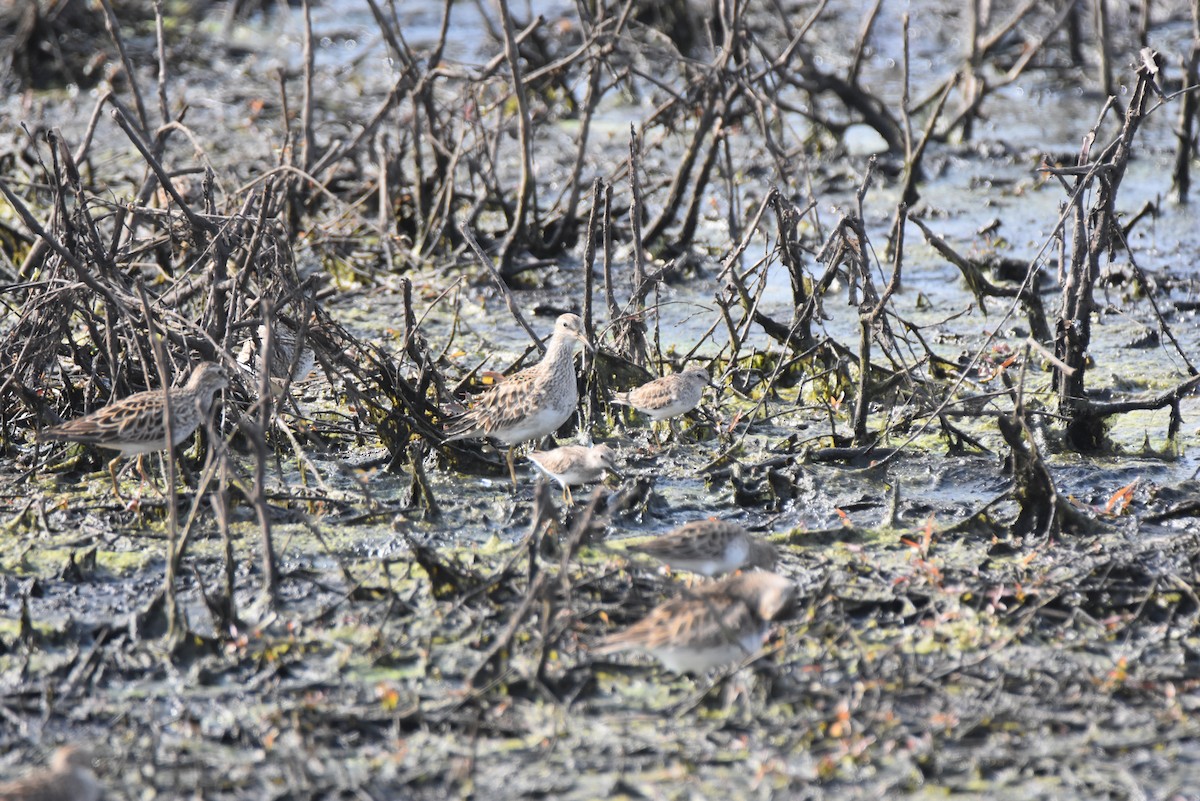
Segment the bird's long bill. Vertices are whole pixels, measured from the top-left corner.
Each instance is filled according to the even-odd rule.
[[[595,352],[595,349],[587,339],[584,332],[573,333],[573,335],[584,347],[584,348],[590,352]]]

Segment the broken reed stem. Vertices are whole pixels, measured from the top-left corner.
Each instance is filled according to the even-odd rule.
[[[158,69],[157,78],[157,93],[160,117],[164,125],[170,122],[171,118],[166,87],[168,75],[163,14],[163,0],[154,0],[156,46],[157,65]]]
[[[276,561],[273,544],[271,520],[266,495],[266,474],[269,457],[266,446],[266,433],[269,427],[272,411],[271,371],[272,353],[275,346],[272,321],[274,315],[271,300],[263,298],[260,307],[264,322],[259,365],[258,401],[251,411],[257,409],[258,419],[251,424],[248,431],[255,456],[253,489],[251,501],[258,519],[261,538],[261,568],[263,573],[259,602],[265,610],[273,609],[277,584]]]
[[[1113,72],[1110,58],[1109,35],[1109,24],[1107,0],[1093,0],[1094,20],[1095,21],[1098,57],[1099,83],[1104,94],[1111,97],[1114,93]]]
[[[604,191],[603,212],[601,219],[603,234],[603,267],[605,295],[610,325],[617,320],[620,313],[614,293],[612,270],[613,258],[613,239],[611,209],[612,199],[612,185],[605,182]]]
[[[1177,144],[1172,186],[1176,201],[1182,205],[1189,203],[1190,177],[1190,166],[1196,152],[1196,120],[1198,103],[1196,93],[1192,91],[1184,92],[1180,109],[1179,120],[1175,133]],[[1200,83],[1200,35],[1194,32],[1190,50],[1185,60],[1181,59],[1184,75],[1184,86],[1193,87]],[[1200,4],[1193,2],[1193,16],[1200,16]]]
[[[222,595],[224,624],[227,628],[237,624],[236,589],[236,567],[233,543],[229,522],[229,459],[221,459],[218,486],[210,495],[210,501],[221,537],[223,558],[223,588]],[[222,633],[227,635],[231,633],[228,629]]]
[[[1115,200],[1132,153],[1133,141],[1145,113],[1152,81],[1151,64],[1143,63],[1137,68],[1137,84],[1126,110],[1123,127],[1115,141],[1098,154],[1091,153],[1096,129],[1085,141],[1080,158],[1083,174],[1076,176],[1073,236],[1072,263],[1063,283],[1061,310],[1057,328],[1055,355],[1075,370],[1071,375],[1056,374],[1060,413],[1067,419],[1066,436],[1071,446],[1078,450],[1092,450],[1101,444],[1103,433],[1085,395],[1085,381],[1094,303],[1094,288],[1100,274],[1100,260],[1110,249],[1112,233],[1120,228]],[[1097,190],[1090,209],[1085,210],[1082,187],[1095,180]],[[1096,181],[1102,171],[1102,180]]]
[[[515,211],[508,230],[500,248],[500,274],[507,276],[512,274],[512,267],[518,243],[527,238],[526,220],[531,213],[534,218],[533,228],[538,228],[537,218],[536,181],[533,174],[532,157],[532,127],[526,89],[522,79],[521,59],[515,37],[508,0],[497,0],[501,17],[506,59],[510,68],[518,113],[518,136],[521,159]]]
[[[433,521],[441,518],[441,510],[424,469],[423,463],[426,450],[425,444],[420,440],[416,440],[409,445],[409,458],[412,471],[412,479],[413,489],[410,493],[410,504],[414,504],[419,497],[424,510],[423,517],[426,521]]]
[[[592,191],[592,201],[586,231],[583,261],[584,277],[583,318],[585,336],[589,342],[599,344],[595,335],[593,316],[594,270],[596,251],[596,241],[603,224],[601,217],[603,213],[604,182],[598,177],[593,180]],[[586,390],[584,394],[584,418],[581,422],[581,430],[592,431],[592,422],[599,417],[598,383],[596,372],[596,355],[584,347],[582,357],[582,367]]]
[[[633,237],[632,247],[633,268],[633,293],[624,311],[612,317],[614,328],[614,340],[619,352],[632,363],[645,368],[648,359],[645,338],[644,306],[646,275],[642,220],[644,209],[640,180],[640,141],[635,128],[631,123],[629,147],[629,167],[631,190],[630,218]]]
[[[309,173],[315,153],[315,144],[313,128],[313,78],[315,67],[315,58],[312,39],[313,38],[310,0],[302,0],[302,8],[304,25],[303,46],[304,79],[301,112],[301,133],[302,137],[301,156],[301,166],[304,172]]]
[[[100,0],[104,13],[106,29],[117,50],[134,99],[135,106],[140,124],[140,129],[143,134],[148,136],[152,130],[137,78],[137,73],[132,62],[129,57],[120,33],[120,25],[112,6],[110,0]]]
[[[166,358],[161,337],[158,335],[149,300],[143,283],[138,280],[136,288],[141,302],[163,398],[163,421],[166,444],[164,462],[166,466],[168,522],[164,583],[163,589],[167,622],[167,641],[173,642],[184,633],[179,627],[179,611],[175,591],[176,579],[182,555],[178,547],[178,506],[176,494],[176,466],[173,442],[174,422],[170,391],[171,384],[166,367]]]
[[[633,287],[640,287],[644,281],[645,273],[644,244],[642,222],[644,207],[640,179],[640,142],[635,127],[631,122],[630,129],[629,152],[629,165],[631,192],[630,220],[633,237]]]

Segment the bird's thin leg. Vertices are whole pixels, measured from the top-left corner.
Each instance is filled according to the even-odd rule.
[[[108,463],[108,468],[112,481],[114,492],[117,498],[121,500],[127,500],[120,491],[118,481],[116,467],[122,457],[119,455]]]
[[[563,486],[563,499],[565,504],[569,507],[574,505],[572,492],[569,485],[564,483]]]
[[[514,489],[517,487],[517,481],[514,462],[514,455],[515,445],[508,447],[506,457],[507,465],[509,470],[510,476]]]
[[[656,449],[662,450],[663,444],[659,432],[660,424],[656,421],[651,421],[651,433]]]

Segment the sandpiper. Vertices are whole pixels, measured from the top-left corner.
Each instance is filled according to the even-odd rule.
[[[575,344],[579,342],[590,350],[591,346],[586,339],[581,318],[574,314],[564,314],[558,317],[543,359],[537,364],[519,371],[477,398],[473,406],[452,424],[445,442],[474,438],[488,437],[508,445],[507,462],[512,480],[516,484],[513,451],[516,445],[531,440],[538,440],[554,432],[570,418],[577,406],[578,394],[573,358]]]
[[[307,338],[286,323],[279,321],[270,328],[271,356],[269,367],[269,376],[272,393],[276,396],[281,395],[286,387],[304,381],[311,374],[316,362],[315,352],[307,343]],[[262,345],[268,338],[267,324],[263,323],[258,328],[258,341],[247,339],[238,355],[238,362],[245,367],[250,374],[257,377],[261,362],[260,354]]]
[[[591,653],[601,655],[628,650],[642,651],[655,657],[667,669],[676,673],[701,673],[717,666],[730,664],[757,652],[767,638],[771,622],[793,605],[796,587],[786,578],[770,572],[751,572],[737,574],[717,582],[700,586],[684,596],[667,601],[654,609],[644,618],[623,631],[604,638]]]
[[[0,800],[5,801],[97,801],[101,796],[102,788],[92,769],[90,756],[86,751],[74,746],[64,746],[56,751],[52,757],[49,768],[34,772],[23,778],[0,785]]]
[[[540,470],[559,484],[563,491],[563,500],[569,505],[573,503],[570,487],[595,482],[601,479],[606,471],[617,473],[615,460],[616,454],[610,446],[604,444],[591,447],[580,445],[568,445],[545,451],[535,451],[530,453],[528,457]]]
[[[675,569],[679,569],[711,577],[747,567],[771,571],[777,562],[777,552],[773,545],[758,538],[736,523],[714,519],[690,522],[662,536],[641,544],[629,546],[629,550],[647,554]]]
[[[146,479],[142,458],[146,454],[168,448],[166,416],[168,394],[158,389],[134,394],[103,407],[90,414],[41,431],[37,436],[38,441],[73,441],[118,451],[118,455],[108,465],[116,496],[122,498],[117,481],[116,466],[122,457],[136,455],[142,478]],[[195,369],[185,386],[169,389],[171,448],[188,438],[210,414],[216,393],[228,387],[228,381],[220,366],[212,362],[203,362]]]
[[[672,418],[687,413],[698,406],[702,398],[703,391],[711,382],[709,374],[703,367],[691,366],[681,372],[656,379],[627,392],[614,393],[612,403],[629,406],[647,415],[655,422]]]

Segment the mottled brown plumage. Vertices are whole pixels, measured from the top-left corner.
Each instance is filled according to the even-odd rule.
[[[302,336],[288,324],[279,321],[271,329],[271,357],[269,365],[269,384],[274,395],[281,395],[286,386],[306,380],[314,368],[316,361],[315,351],[307,345],[307,338]],[[261,348],[268,335],[266,324],[259,325],[257,340],[247,339],[238,355],[238,360],[257,381],[261,364]]]
[[[121,457],[133,455],[141,456],[168,448],[166,424],[167,395],[161,390],[149,390],[123,398],[84,416],[41,431],[37,435],[38,441],[73,441],[118,451],[119,455],[108,464],[115,492],[120,497],[115,468]],[[171,447],[180,444],[190,436],[210,414],[215,395],[228,386],[228,380],[217,363],[203,362],[195,369],[186,385],[168,390],[171,420]]]
[[[629,550],[647,554],[672,567],[712,577],[745,567],[773,570],[777,560],[777,553],[773,545],[756,537],[736,523],[713,519],[707,519],[688,523],[662,536],[641,544],[629,546]]]
[[[613,403],[630,406],[658,421],[684,414],[699,405],[704,390],[710,383],[710,377],[706,370],[697,366],[692,366],[679,373],[662,377],[627,392],[614,393]]]
[[[97,801],[101,796],[102,788],[92,770],[90,754],[74,746],[65,746],[56,751],[48,768],[35,771],[24,777],[7,783],[0,784],[0,801]]]
[[[454,422],[448,432],[446,442],[472,438],[492,438],[510,446],[507,455],[511,475],[515,485],[515,470],[512,463],[512,449],[516,444],[545,437],[559,428],[575,411],[578,399],[573,357],[574,347],[578,341],[590,349],[584,333],[582,320],[576,314],[563,314],[557,320],[544,357],[539,363],[518,372],[476,398],[474,405]]]
[[[766,639],[771,623],[795,602],[795,586],[789,580],[772,572],[739,573],[718,582],[702,585],[681,597],[670,600],[655,608],[644,618],[623,631],[607,637],[592,650],[592,655],[603,655],[628,650],[636,650],[651,654],[667,669],[676,673],[700,673],[717,666],[733,663],[755,653]]]

